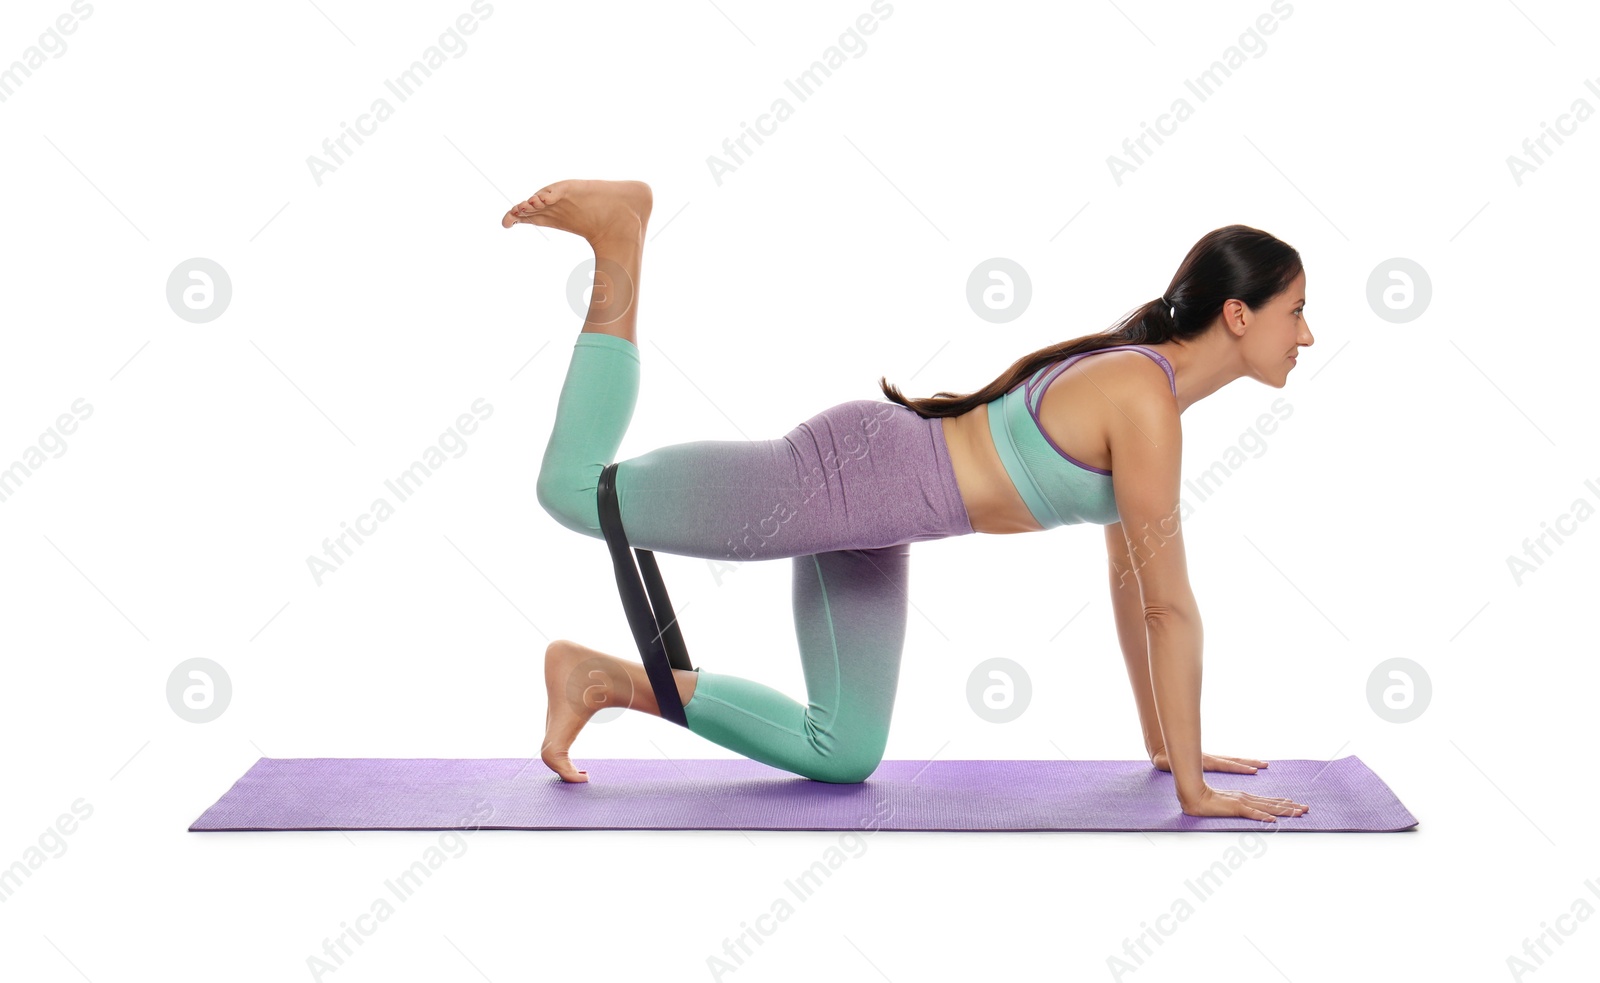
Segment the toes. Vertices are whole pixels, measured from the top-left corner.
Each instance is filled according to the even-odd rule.
[[[564,782],[579,783],[588,781],[587,772],[575,768],[566,753],[559,753],[543,760]]]
[[[508,228],[517,223],[529,221],[534,211],[525,202],[513,205],[506,213],[502,220],[502,228]]]
[[[502,219],[502,228],[508,228],[520,222],[532,224],[538,224],[533,220],[543,209],[544,205],[535,198],[527,202],[519,202],[510,208]]]

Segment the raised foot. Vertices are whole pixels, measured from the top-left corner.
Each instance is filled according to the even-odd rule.
[[[501,220],[504,229],[522,223],[551,227],[579,235],[592,244],[607,240],[643,240],[653,202],[650,186],[642,181],[574,180],[556,181],[508,210]]]
[[[545,764],[566,782],[588,782],[587,773],[572,764],[569,754],[572,743],[595,712],[609,706],[630,706],[632,694],[626,671],[618,671],[622,663],[616,658],[565,640],[556,640],[547,647],[545,659],[545,679],[547,690],[547,712],[546,731],[541,749],[541,757]]]

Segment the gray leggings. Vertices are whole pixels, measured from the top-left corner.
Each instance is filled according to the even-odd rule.
[[[750,441],[697,441],[670,445],[615,463],[619,511],[631,546],[652,551],[732,561],[793,558],[793,611],[808,696],[804,705],[758,682],[702,670],[685,711],[689,729],[746,757],[823,782],[860,783],[877,768],[886,746],[907,622],[909,543],[972,533],[944,440],[942,422],[889,401],[861,399],[838,404],[806,420],[778,439]],[[539,503],[562,526],[603,541],[595,498],[599,473],[614,460],[637,403],[640,351],[625,338],[583,331],[576,341],[536,485]]]

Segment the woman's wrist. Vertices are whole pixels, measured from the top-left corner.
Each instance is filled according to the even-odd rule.
[[[1177,787],[1176,796],[1182,809],[1186,809],[1200,801],[1208,790],[1206,784],[1202,779],[1197,786],[1191,788],[1185,787]]]

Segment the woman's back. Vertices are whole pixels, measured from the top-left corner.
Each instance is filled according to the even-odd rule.
[[[1171,366],[1155,346],[1125,346],[1073,356],[1041,368],[1005,396],[944,421],[946,438],[958,482],[975,531],[996,534],[1036,531],[1061,524],[1052,512],[1069,512],[1068,521],[1116,522],[1110,491],[1110,455],[1107,434],[1118,407],[1108,393],[1135,393],[1159,387],[1159,391],[1176,392]],[[1030,470],[1038,487],[1027,488]],[[1008,409],[1009,421],[993,414]],[[1035,500],[1031,509],[1023,491]],[[1039,500],[1054,497],[1054,505]]]

